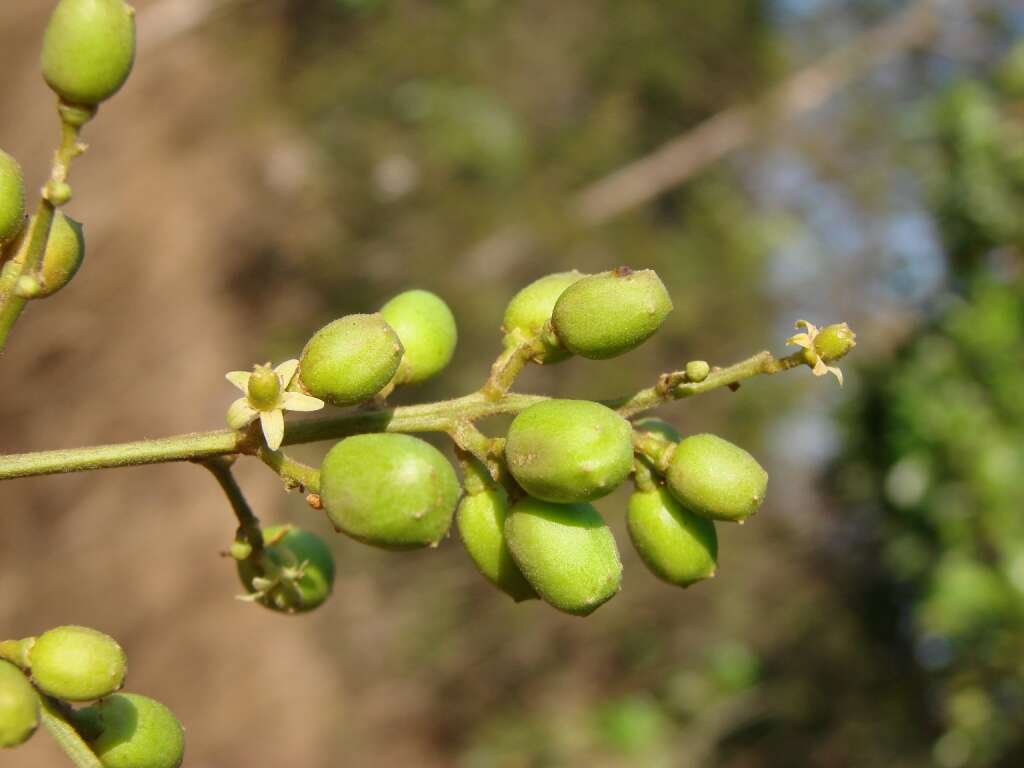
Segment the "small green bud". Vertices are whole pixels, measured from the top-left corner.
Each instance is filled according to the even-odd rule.
[[[127,79],[133,66],[135,50],[135,31],[134,10],[122,0],[61,0],[51,16],[44,36],[42,56],[42,68],[44,79],[63,101],[70,104],[88,106],[99,104],[115,94]]]
[[[38,696],[23,672],[8,661],[0,659],[0,748],[9,748],[17,746],[28,740],[34,733],[38,725],[40,704]]]
[[[410,549],[438,544],[448,531],[460,494],[458,479],[452,466],[438,450],[425,441],[407,434],[356,434],[337,443],[326,455],[321,468],[321,500],[328,516],[337,529],[364,543],[388,549]]]
[[[313,396],[337,405],[351,405],[370,399],[389,383],[399,367],[403,352],[403,347],[396,333],[379,314],[354,314],[336,320],[317,331],[304,347],[300,362],[300,380],[305,389]]]
[[[649,492],[635,492],[630,499],[627,517],[627,526],[632,542],[648,568],[659,578],[669,583],[684,587],[715,575],[717,553],[717,538],[714,525],[710,520],[696,515],[683,507],[663,487]]]
[[[246,392],[250,405],[258,410],[266,410],[272,408],[279,401],[281,394],[281,383],[279,377],[270,364],[254,366],[252,375],[249,380]]]
[[[183,760],[185,748],[184,730],[175,715],[165,706],[156,700],[137,694],[125,693],[112,695],[77,713],[75,719],[95,723],[101,730],[90,746],[105,768],[179,768]]]
[[[545,501],[565,503],[590,501],[609,494],[628,477],[633,465],[632,431],[629,423],[613,410],[596,402],[564,399],[544,401],[527,408],[516,417],[510,426],[505,447],[505,456],[510,472],[527,493]]]
[[[654,417],[646,417],[640,419],[633,423],[633,428],[637,433],[653,435],[673,443],[677,443],[683,438],[675,427],[661,419]]]
[[[0,150],[0,245],[13,240],[21,231],[24,225],[25,186],[21,167],[13,157]]]
[[[586,275],[574,270],[566,272],[550,274],[531,283],[517,293],[506,308],[502,328],[503,333],[508,335],[518,331],[523,338],[541,338],[545,346],[544,350],[536,359],[538,363],[549,364],[559,362],[571,356],[570,352],[559,345],[551,343],[558,340],[544,338],[545,326],[551,318],[555,304],[565,290]]]
[[[261,593],[256,601],[273,610],[291,614],[310,611],[322,604],[331,594],[335,573],[334,559],[329,548],[321,538],[312,533],[291,525],[266,527],[263,531],[263,562],[258,565],[249,559],[238,561],[237,570],[243,586],[249,593]],[[273,584],[267,590],[256,589],[252,581],[261,575]]]
[[[669,490],[683,505],[696,514],[712,519],[741,522],[757,511],[765,497],[768,474],[748,452],[729,442],[711,434],[701,434],[685,438],[673,451],[666,477]]]
[[[29,652],[32,677],[37,687],[51,696],[68,701],[88,701],[104,697],[120,689],[123,684],[126,670],[126,656],[122,648],[112,637],[91,628],[69,625],[48,630],[39,636]]]
[[[380,314],[396,333],[404,349],[401,363],[397,376],[397,383],[417,383],[433,377],[446,367],[454,354],[457,341],[457,331],[455,319],[447,304],[436,294],[423,290],[409,290],[394,297],[381,308]]]
[[[58,211],[54,216],[41,267],[41,281],[30,275],[23,275],[34,282],[19,287],[20,291],[33,298],[44,298],[52,295],[67,285],[77,273],[83,262],[85,254],[85,245],[83,228],[80,223]],[[25,256],[24,247],[14,259],[19,265],[23,264]]]
[[[826,326],[814,337],[813,342],[814,350],[824,363],[832,363],[842,358],[856,346],[856,335],[846,322]]]
[[[625,267],[615,270],[583,278],[565,290],[556,303],[552,317],[554,330],[562,344],[575,354],[591,359],[607,359],[624,353],[640,345],[656,332],[674,306],[664,285],[653,270],[633,271]]]
[[[582,616],[588,615],[618,592],[621,582],[622,567],[613,534],[591,504],[555,504],[528,497],[513,505],[505,524],[505,534],[509,548],[521,572],[530,584],[547,603],[564,612]]]
[[[456,520],[459,531],[466,549],[481,574],[496,587],[509,595],[517,602],[536,598],[537,594],[522,575],[509,550],[504,535],[504,524],[508,514],[508,502],[506,493],[498,487],[463,497],[458,507]]]
[[[706,361],[700,360],[695,360],[687,363],[685,367],[686,378],[691,382],[698,383],[704,381],[710,373],[710,366]]]

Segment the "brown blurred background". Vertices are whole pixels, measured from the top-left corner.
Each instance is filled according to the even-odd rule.
[[[138,0],[140,45],[133,78],[85,132],[91,149],[73,168],[71,214],[86,224],[87,263],[70,288],[26,313],[0,362],[0,452],[10,453],[218,428],[233,394],[223,372],[295,356],[309,333],[337,315],[374,309],[399,290],[422,285],[446,297],[460,322],[460,351],[440,380],[396,396],[399,403],[456,395],[480,385],[497,350],[504,302],[528,280],[563,268],[656,267],[677,305],[658,338],[619,362],[575,361],[522,376],[520,389],[598,398],[634,390],[695,356],[723,365],[767,346],[779,352],[794,320],[849,321],[860,334],[846,389],[799,371],[665,409],[683,432],[712,430],[749,448],[772,472],[768,504],[751,526],[722,526],[719,578],[682,592],[657,583],[630,548],[622,523],[625,489],[598,505],[616,532],[627,568],[623,592],[586,621],[560,615],[540,603],[514,605],[480,579],[454,536],[437,550],[400,554],[372,550],[333,534],[315,512],[252,461],[239,462],[239,479],[263,521],[293,521],[329,539],[340,568],[332,600],[310,616],[287,618],[232,599],[241,590],[230,564],[218,556],[235,532],[232,514],[212,479],[193,465],[165,465],[0,484],[0,635],[20,637],[72,622],[111,632],[129,652],[129,688],[167,702],[187,727],[187,766],[829,766],[1020,765],[1022,565],[1016,553],[940,533],[943,512],[918,494],[923,516],[907,528],[939,530],[910,572],[884,546],[907,532],[887,527],[909,472],[891,474],[906,451],[910,405],[884,421],[870,403],[896,403],[900,392],[876,393],[875,382],[894,381],[907,349],[971,297],[980,280],[1003,291],[993,322],[1009,382],[1019,369],[1022,158],[1024,55],[1013,50],[1024,23],[1013,3],[680,2],[425,0]],[[52,98],[39,76],[36,56],[51,2],[0,4],[0,145],[20,159],[34,188],[44,180],[56,135]],[[1004,591],[977,625],[928,624],[961,605],[925,609],[947,551],[970,552]],[[1002,413],[1001,494],[966,502],[968,513],[1021,508],[1024,417],[1011,406]],[[1014,386],[974,365],[980,397],[942,440],[985,425],[986,394]],[[0,756],[0,766],[65,766],[65,758],[44,737]],[[968,577],[950,588],[972,607],[990,593]],[[934,471],[963,491],[973,477],[954,462]],[[928,381],[907,380],[906,402],[929,397]],[[1014,521],[984,536],[1024,543]],[[944,663],[927,654],[937,636],[953,649]],[[326,445],[295,452],[313,462]],[[646,164],[630,164],[681,138]]]

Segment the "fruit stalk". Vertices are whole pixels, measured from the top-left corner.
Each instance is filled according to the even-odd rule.
[[[103,768],[102,764],[72,724],[68,714],[61,703],[44,695],[40,695],[41,703],[41,722],[47,731],[77,768]]]

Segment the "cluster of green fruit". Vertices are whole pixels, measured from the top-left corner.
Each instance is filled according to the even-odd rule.
[[[464,495],[453,466],[436,447],[418,437],[388,432],[360,434],[343,439],[329,450],[320,467],[320,501],[334,528],[363,543],[392,550],[437,546],[455,519],[468,553],[486,578],[517,601],[539,597],[561,611],[586,616],[619,591],[622,565],[612,533],[590,502],[608,495],[634,474],[637,490],[629,504],[628,527],[633,543],[653,573],[682,587],[713,575],[718,551],[713,520],[741,521],[755,512],[764,498],[768,475],[747,452],[711,434],[682,438],[668,424],[649,418],[632,423],[615,409],[597,402],[565,399],[543,399],[517,414],[503,439],[486,438],[487,456],[460,453],[467,482]],[[415,289],[390,300],[379,313],[342,317],[318,331],[307,344],[288,388],[339,406],[361,403],[400,383],[423,381],[439,372],[452,357],[457,336],[453,315],[443,300],[431,293]],[[667,291],[655,272],[621,269],[598,274],[561,273],[538,279],[515,296],[504,315],[505,348],[541,364],[556,363],[573,355],[603,360],[633,349],[654,334],[672,308]],[[328,547],[314,535],[292,528],[266,530],[259,558],[247,547],[236,553],[243,583],[257,601],[280,611],[297,612],[316,607],[329,595],[334,568]],[[711,368],[699,360],[687,367],[687,379],[700,382],[708,376]],[[270,401],[254,391],[255,373],[248,381],[250,406]]]
[[[94,629],[71,625],[51,629],[37,637],[0,642],[0,748],[19,746],[31,737],[46,712],[57,712],[105,768],[178,768],[182,763],[185,745],[182,726],[172,712],[159,702],[142,695],[118,692],[123,686],[127,664],[126,653],[113,638]]]
[[[62,122],[77,129],[92,117],[100,104],[115,94],[128,78],[134,62],[135,48],[134,10],[122,0],[61,0],[55,8],[45,32],[41,62],[44,79],[59,98]],[[0,150],[0,252],[5,256],[4,273],[17,279],[16,293],[27,298],[44,298],[61,289],[75,276],[85,256],[81,224],[59,212],[55,213],[41,263],[31,274],[23,274],[33,229],[25,208],[26,190],[21,167],[13,157]],[[55,180],[45,193],[48,200],[58,205],[69,200],[70,190],[63,180]]]

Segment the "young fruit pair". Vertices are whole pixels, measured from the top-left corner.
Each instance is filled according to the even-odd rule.
[[[255,558],[250,551],[238,561],[237,568],[239,577],[246,591],[252,595],[255,601],[272,610],[288,614],[304,613],[317,608],[330,596],[335,576],[335,564],[330,550],[324,541],[314,534],[291,525],[266,527],[262,532],[263,545],[261,557]]]
[[[606,359],[620,355],[640,345],[654,334],[672,309],[672,302],[664,285],[653,270],[632,271],[626,267],[589,276],[575,271],[552,274],[533,282],[515,296],[506,309],[503,325],[507,344],[526,339],[539,340],[542,348],[534,357],[535,362],[550,364],[566,359],[572,354],[591,359]]]
[[[433,293],[421,290],[411,290],[398,295],[385,304],[379,313],[350,315],[336,320],[317,331],[305,346],[300,361],[299,379],[304,389],[313,396],[339,406],[353,405],[372,398],[390,384],[394,385],[421,382],[439,373],[451,360],[457,341],[457,331],[454,318],[446,303]]]

